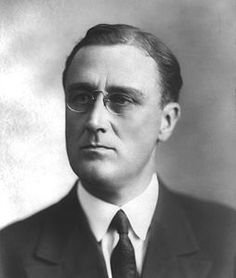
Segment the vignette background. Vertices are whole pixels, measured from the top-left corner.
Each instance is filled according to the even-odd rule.
[[[236,208],[236,157],[235,153],[236,135],[236,2],[232,0],[201,0],[197,1],[191,0],[67,0],[0,0],[0,227],[22,218],[60,199],[72,187],[75,177],[68,163],[65,149],[64,134],[64,95],[61,82],[61,75],[66,57],[74,45],[89,27],[99,23],[125,23],[138,26],[157,35],[173,50],[181,65],[184,84],[181,95],[182,117],[172,138],[161,146],[158,164],[158,172],[170,188],[201,198],[211,200]]]

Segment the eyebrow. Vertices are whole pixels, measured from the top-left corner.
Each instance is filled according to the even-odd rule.
[[[78,83],[73,83],[66,88],[67,91],[78,89],[92,90],[96,90],[97,88],[98,87],[94,84],[87,82],[76,82]]]
[[[137,96],[143,99],[145,98],[145,97],[142,91],[132,87],[126,86],[109,86],[107,90],[107,91],[111,93],[120,91],[121,92],[126,92],[131,94],[135,96]]]
[[[108,88],[104,90],[109,93],[122,92],[130,93],[131,94],[135,96],[139,97],[143,99],[145,98],[145,96],[142,91],[132,87],[128,86],[121,86],[111,85],[113,86],[108,86]],[[73,83],[67,87],[67,91],[79,89],[91,90],[96,91],[94,90],[99,90],[95,84],[87,82],[75,82],[77,83]]]

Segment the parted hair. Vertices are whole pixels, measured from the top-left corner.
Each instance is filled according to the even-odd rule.
[[[150,33],[143,31],[139,28],[124,24],[98,24],[88,30],[84,38],[83,38],[76,44],[67,58],[63,74],[63,85],[65,89],[66,76],[70,65],[74,57],[79,50],[84,47],[89,46],[104,45],[104,46],[124,44],[134,46],[140,49],[155,60],[160,77],[161,87],[161,105],[163,106],[170,102],[177,102],[179,98],[179,93],[183,83],[181,75],[180,65],[175,56],[169,48],[157,37]]]

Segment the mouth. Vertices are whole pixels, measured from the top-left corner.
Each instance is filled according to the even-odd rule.
[[[103,145],[91,144],[87,144],[89,145],[85,145],[80,148],[83,150],[97,150],[102,149],[100,150],[104,149],[109,150],[114,150],[114,148]]]

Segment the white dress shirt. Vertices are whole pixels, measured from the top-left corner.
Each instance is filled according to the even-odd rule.
[[[116,205],[109,203],[95,197],[85,190],[80,181],[78,183],[78,198],[88,220],[91,229],[97,241],[100,243],[104,258],[109,278],[112,278],[110,262],[111,254],[119,239],[119,234],[115,231],[108,228],[117,211],[121,209],[124,211],[128,218],[131,225],[128,234],[134,248],[137,268],[139,274],[141,274],[143,262],[147,246],[148,236],[148,232],[157,202],[159,186],[156,174],[153,174],[151,181],[145,190],[138,196],[127,203],[120,207]]]

